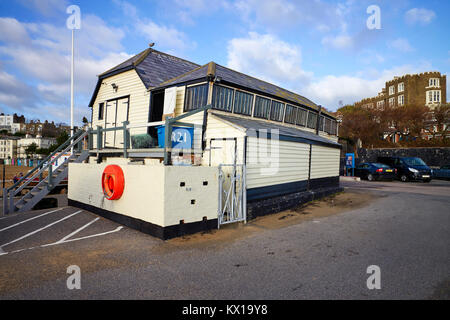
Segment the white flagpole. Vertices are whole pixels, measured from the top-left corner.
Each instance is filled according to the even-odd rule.
[[[70,112],[71,116],[70,124],[71,128],[71,138],[74,134],[74,123],[73,118],[74,114],[74,29],[72,29],[72,48],[71,67],[71,108]],[[73,154],[73,148],[72,146],[71,151]]]

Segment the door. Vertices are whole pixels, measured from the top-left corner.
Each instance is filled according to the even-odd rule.
[[[129,98],[127,97],[128,98],[124,98],[117,100],[117,106],[116,115],[115,126],[117,127],[121,127],[123,126],[123,122],[128,120],[128,112]],[[114,147],[117,148],[123,148],[124,143],[123,138],[123,130],[118,130],[116,131],[115,132],[115,140]]]
[[[111,128],[115,127],[116,119],[116,110],[117,100],[113,100],[115,101],[108,101],[106,104],[105,109],[106,113],[105,120],[105,129]],[[114,147],[115,143],[115,131],[108,131],[104,133],[104,147],[106,148],[110,148]]]

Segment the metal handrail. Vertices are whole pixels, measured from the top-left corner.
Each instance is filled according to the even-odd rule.
[[[11,190],[15,190],[12,195],[14,195],[21,191],[26,186],[31,182],[32,182],[34,178],[50,165],[58,159],[62,154],[53,159],[51,159],[56,153],[61,152],[66,144],[70,143],[71,140],[74,140],[74,142],[64,149],[66,153],[66,151],[77,143],[81,141],[81,139],[87,134],[84,130],[80,130],[71,137],[61,145],[52,153],[44,159],[40,165],[31,170],[23,177],[12,186],[5,190],[9,193]],[[29,176],[33,174],[37,169],[38,171],[32,178],[27,181],[25,181]],[[21,184],[21,186],[16,190],[14,189]],[[84,133],[84,134],[81,138],[80,136]],[[24,182],[26,183],[23,184],[21,183]]]

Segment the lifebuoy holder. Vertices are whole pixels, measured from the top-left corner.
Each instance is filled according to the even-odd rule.
[[[104,170],[102,176],[102,187],[105,198],[109,200],[115,200],[120,199],[123,193],[124,189],[124,185],[125,181],[123,172],[119,165],[108,165]]]

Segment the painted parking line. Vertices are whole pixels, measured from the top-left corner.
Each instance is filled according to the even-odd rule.
[[[124,226],[120,226],[115,229],[110,231],[92,235],[82,237],[73,239],[66,240],[62,242],[57,242],[45,245],[39,246],[42,247],[46,247],[61,244],[71,242],[78,241],[86,239],[92,238],[109,234],[117,232],[124,228],[122,227]]]
[[[125,227],[121,226],[120,226],[115,229],[110,231],[105,232],[87,236],[82,237],[73,239],[66,240],[61,242],[61,240],[53,243],[38,246],[34,247],[21,249],[9,252],[5,252],[0,249],[0,256],[10,254],[17,253],[28,250],[32,250],[38,248],[43,248],[67,243],[72,242],[88,239],[106,235],[114,233],[119,231]]]
[[[84,210],[80,210],[67,216],[61,219],[51,223],[45,226],[27,234],[12,241],[7,243],[0,246],[0,248],[2,248],[9,245],[24,239],[33,235],[52,226],[69,218],[78,214]]]
[[[0,232],[4,231],[9,229],[20,225],[27,222],[31,221],[40,217],[42,217],[48,215],[48,214],[56,212],[61,210],[65,208],[60,208],[55,210],[54,210],[38,215],[34,217],[20,222],[7,227],[0,230]],[[5,217],[2,219],[7,218],[9,217]]]
[[[55,244],[62,243],[66,240],[70,238],[84,229],[95,222],[101,218],[98,218],[100,217],[96,218],[85,225],[76,230],[55,243]]]

